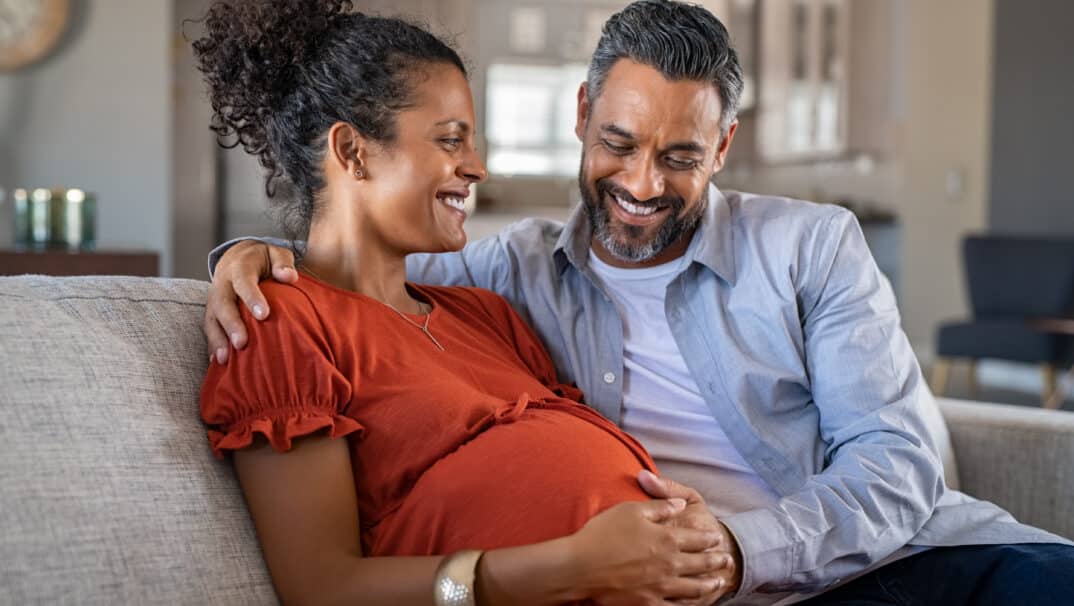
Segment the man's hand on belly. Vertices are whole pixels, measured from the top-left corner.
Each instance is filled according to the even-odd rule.
[[[742,556],[737,542],[726,526],[713,516],[700,493],[694,489],[669,479],[659,477],[648,471],[644,470],[639,473],[638,480],[640,486],[652,497],[658,499],[682,498],[687,502],[686,508],[674,518],[673,523],[678,526],[704,530],[713,530],[721,534],[721,540],[718,546],[709,551],[724,551],[726,565],[717,572],[716,576],[722,580],[721,587],[711,594],[698,599],[680,603],[693,605],[706,606],[715,602],[726,595],[734,594],[741,582]]]

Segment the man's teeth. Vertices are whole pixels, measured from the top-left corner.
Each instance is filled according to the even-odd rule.
[[[613,196],[618,205],[624,210],[631,214],[639,216],[646,216],[655,213],[657,209],[656,207],[645,207],[633,204],[617,196]]]
[[[465,201],[463,198],[453,197],[444,197],[440,199],[446,204],[451,207],[461,211],[465,212]]]

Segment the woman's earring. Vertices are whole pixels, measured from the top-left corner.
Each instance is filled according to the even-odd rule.
[[[354,175],[356,179],[362,179],[366,176],[365,175],[364,171],[360,168],[356,168],[354,172]]]

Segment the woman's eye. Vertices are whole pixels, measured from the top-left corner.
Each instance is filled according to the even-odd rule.
[[[458,138],[443,138],[439,140],[444,146],[449,148],[454,149],[458,148],[461,144],[462,140]]]

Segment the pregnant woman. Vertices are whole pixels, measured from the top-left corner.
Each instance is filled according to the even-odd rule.
[[[632,438],[579,402],[583,394],[557,381],[553,364],[532,332],[501,297],[479,289],[423,286],[405,282],[405,259],[408,253],[458,251],[465,242],[463,200],[487,174],[474,147],[474,111],[463,64],[456,53],[429,32],[399,20],[361,15],[342,0],[273,0],[214,4],[194,48],[214,106],[213,128],[225,145],[241,145],[268,170],[266,186],[293,235],[306,237],[301,279],[293,285],[263,284],[274,313],[265,322],[249,322],[249,346],[224,364],[211,364],[202,389],[201,410],[216,455],[232,455],[277,591],[284,603],[453,604],[657,603],[706,595],[719,587],[709,574],[726,564],[726,556],[708,552],[720,535],[676,526],[681,499],[650,500],[637,485],[638,473],[655,470],[647,452]]]

